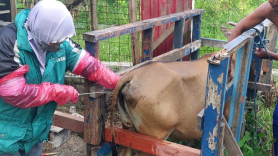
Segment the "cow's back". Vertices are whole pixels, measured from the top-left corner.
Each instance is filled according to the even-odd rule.
[[[155,62],[137,69],[132,72],[133,77],[130,82],[129,82],[122,88],[121,93],[125,99],[126,105],[122,105],[125,109],[121,113],[125,112],[125,117],[128,116],[132,121],[137,131],[140,133],[156,137],[162,139],[166,139],[172,131],[174,133],[170,136],[176,139],[189,140],[196,139],[201,137],[201,133],[195,131],[197,115],[204,106],[205,100],[206,85],[208,66],[207,59],[208,55],[199,60],[190,62]]]

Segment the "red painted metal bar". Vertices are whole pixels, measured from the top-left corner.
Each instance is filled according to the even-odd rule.
[[[189,147],[174,143],[155,138],[130,131],[115,127],[115,140],[117,144],[124,146],[154,155],[165,156],[165,155],[174,156],[200,156],[200,150]],[[105,141],[111,142],[112,138],[111,137],[111,131],[110,127],[106,124],[105,131]]]
[[[192,148],[178,144],[162,140],[134,132],[119,128],[115,128],[116,143],[123,146],[130,147],[137,150],[149,153],[149,154],[158,155],[166,155],[185,156],[183,155],[190,156],[195,156],[200,155],[200,150]],[[82,133],[84,132],[84,119],[64,113],[56,111],[53,117],[53,125],[65,128],[75,132]],[[105,141],[111,142],[111,130],[109,125],[105,125]]]

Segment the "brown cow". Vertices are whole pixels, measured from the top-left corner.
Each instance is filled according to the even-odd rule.
[[[206,87],[208,67],[207,58],[215,53],[207,54],[195,61],[173,62],[153,62],[129,72],[121,77],[114,91],[111,108],[111,127],[113,131],[113,114],[114,108],[117,102],[124,128],[128,129],[132,129],[140,133],[158,138],[164,140],[170,137],[177,140],[192,140],[201,138],[202,133],[195,130],[197,115],[204,107],[205,101]],[[142,153],[139,155],[146,155],[148,154]]]

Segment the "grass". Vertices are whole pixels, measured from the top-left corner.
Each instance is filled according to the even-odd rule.
[[[270,104],[272,105],[266,106],[264,105],[264,101],[260,96],[258,101],[257,99],[257,105],[258,103],[260,109],[257,112],[257,119],[256,121],[255,114],[255,113],[253,109],[251,111],[249,110],[246,116],[246,125],[245,134],[243,138],[239,141],[239,145],[244,155],[244,156],[265,155],[269,155],[270,152],[272,148],[273,139],[272,132],[272,120],[273,112],[275,107],[275,103]],[[257,135],[256,133],[255,120],[257,123]]]

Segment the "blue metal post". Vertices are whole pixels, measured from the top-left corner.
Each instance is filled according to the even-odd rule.
[[[221,61],[220,65],[215,65],[211,64],[209,65],[206,92],[206,97],[204,115],[204,125],[202,138],[201,153],[202,156],[217,156],[219,134],[220,126],[221,119],[222,119],[225,100],[225,96],[226,90],[229,63],[230,58],[226,57],[225,59]]]
[[[193,19],[193,28],[192,41],[198,40],[200,39],[201,31],[201,15],[197,15],[199,16],[194,16]],[[199,58],[199,50],[197,50],[191,54],[191,60],[195,60]]]

